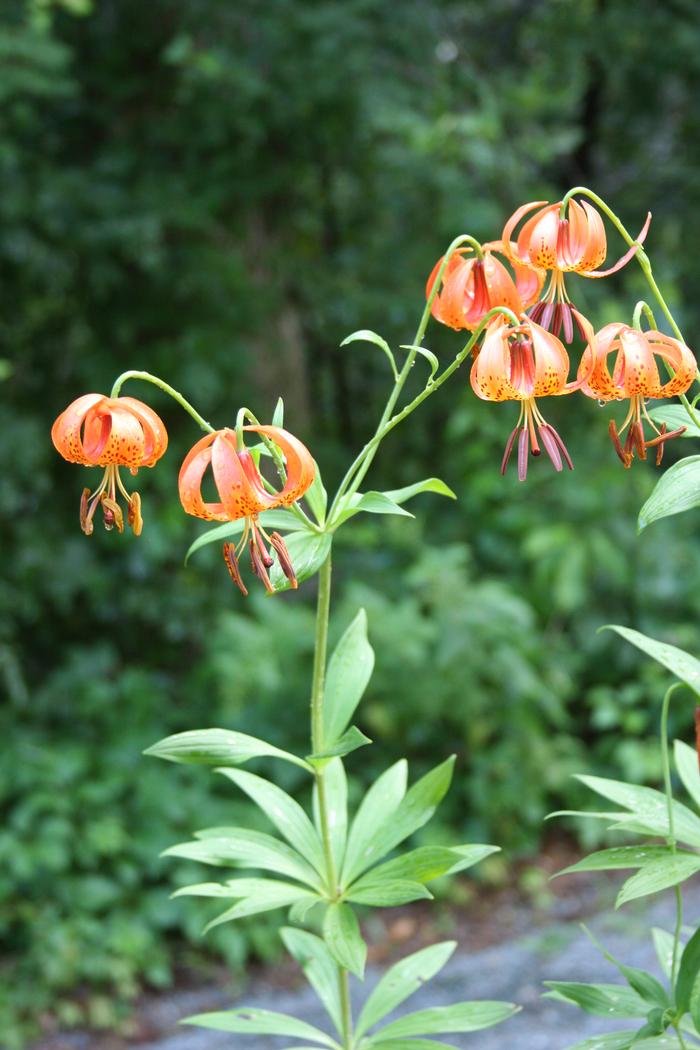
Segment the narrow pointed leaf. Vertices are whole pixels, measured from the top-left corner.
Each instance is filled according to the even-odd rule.
[[[367,619],[365,610],[361,609],[343,634],[331,657],[327,672],[324,693],[323,746],[322,751],[332,747],[344,733],[367,686],[374,666],[374,653],[367,637]]]
[[[335,757],[342,757],[360,748],[371,744],[372,740],[355,726],[350,726],[335,743],[319,753],[307,757],[306,761],[310,764],[323,764],[329,759]]]
[[[432,895],[421,882],[396,879],[390,877],[367,881],[362,885],[356,883],[345,895],[346,899],[353,902],[378,907],[391,907],[403,905],[422,899],[432,899]]]
[[[238,766],[258,757],[276,757],[311,771],[305,760],[264,741],[246,734],[218,728],[182,732],[165,738],[144,751],[144,754],[179,763],[221,766],[229,765]]]
[[[585,1012],[600,1017],[640,1018],[645,1016],[648,1009],[647,1005],[637,993],[625,985],[604,983],[589,984],[576,982],[544,981],[545,986],[550,989],[543,997],[573,1003]]]
[[[637,1033],[633,1030],[607,1033],[592,1037],[567,1047],[566,1050],[627,1050],[631,1047],[636,1034]]]
[[[415,517],[411,513],[405,510],[385,493],[376,491],[371,491],[364,493],[355,493],[343,498],[339,506],[337,514],[333,519],[336,526],[345,522],[355,515],[363,512],[384,515],[394,515],[410,517]]]
[[[690,1008],[692,998],[696,995],[700,981],[700,928],[691,937],[687,943],[681,956],[675,992],[675,1003],[680,1014],[687,1012]]]
[[[667,803],[665,795],[653,789],[588,775],[577,775],[578,779],[596,793],[630,809],[630,815],[622,815],[619,825],[641,829],[641,833],[664,836],[669,835]],[[673,807],[675,833],[680,841],[700,848],[700,819],[687,807],[674,800]]]
[[[331,845],[337,871],[341,870],[347,837],[347,779],[342,761],[338,757],[324,765],[323,774],[326,797],[326,809]],[[317,786],[314,784],[313,799],[314,822],[320,838],[322,839],[322,828],[318,800]]]
[[[309,531],[295,531],[285,536],[284,540],[297,581],[300,582],[314,575],[325,561],[330,551],[332,538],[328,533],[316,533]],[[276,593],[280,593],[290,589],[291,585],[280,566],[276,553],[272,550],[273,565],[269,571],[270,581]],[[295,522],[297,529],[300,521],[295,518]]]
[[[321,474],[317,463],[315,463],[315,473],[314,480],[304,496],[304,498],[308,505],[317,522],[322,526],[325,522],[325,517],[328,498],[326,490],[323,483]]]
[[[373,1038],[366,1044],[371,1048],[378,1050],[459,1050],[451,1044],[447,1044],[441,1041],[437,1041],[430,1039],[411,1039],[413,1038],[382,1040],[378,1041]]]
[[[315,1043],[331,1047],[334,1041],[325,1033],[310,1024],[291,1016],[273,1011],[248,1008],[234,1010],[202,1014],[186,1018],[182,1023],[231,1033],[277,1035],[310,1040]]]
[[[683,650],[667,643],[660,642],[632,629],[616,625],[608,625],[607,629],[613,630],[626,640],[644,652],[666,668],[700,697],[700,661]],[[700,457],[697,458],[700,463]]]
[[[187,564],[191,556],[199,550],[213,543],[221,544],[242,534],[245,524],[245,519],[238,519],[237,521],[224,523],[210,528],[196,539],[189,547],[185,557],[185,564]],[[259,516],[259,520],[265,529],[272,530],[283,530],[298,529],[300,523],[298,518],[290,511],[283,509],[263,511]]]
[[[454,874],[470,867],[491,854],[500,851],[498,847],[483,845],[467,845],[449,848],[445,847],[419,847],[374,868],[364,874],[351,888],[352,892],[378,880],[388,878],[413,880],[419,882],[427,882],[447,874]]]
[[[356,1032],[358,1038],[422,987],[424,983],[433,978],[444,966],[456,948],[456,941],[447,941],[421,950],[410,955],[394,965],[386,972],[368,998],[358,1018]]]
[[[398,370],[394,356],[387,342],[382,337],[372,330],[365,329],[349,334],[340,344],[341,348],[347,346],[354,342],[359,341],[368,342],[380,348],[388,359],[395,380],[398,380]]]
[[[700,505],[700,455],[685,458],[673,464],[659,479],[651,495],[641,508],[638,518],[638,527],[640,531],[656,520],[688,511]]]
[[[420,345],[412,344],[402,344],[399,348],[409,351],[413,350],[425,359],[429,363],[430,369],[430,380],[432,380],[439,367],[439,360],[435,354],[427,348]]]
[[[698,756],[696,750],[680,740],[676,740],[674,746],[674,755],[676,767],[680,778],[686,790],[699,810],[700,808],[700,773],[698,765]]]
[[[651,860],[670,854],[670,846],[630,846],[610,848],[595,852],[585,857],[580,861],[556,873],[553,878],[572,873],[588,871],[595,871],[618,870],[642,867]]]
[[[301,966],[308,981],[315,991],[331,1019],[339,1034],[342,1030],[341,1006],[337,965],[322,939],[306,931],[286,927],[281,930],[281,936],[288,951]]]
[[[512,1003],[492,1001],[461,1002],[450,1006],[428,1008],[398,1019],[380,1030],[375,1036],[376,1040],[446,1033],[471,1032],[494,1026],[506,1020],[520,1009]]]
[[[276,403],[271,422],[273,426],[279,427],[283,427],[284,423],[284,403],[282,397],[279,397]]]
[[[230,908],[210,922],[205,928],[205,932],[223,923],[283,907],[287,907],[305,901],[311,905],[321,899],[318,894],[310,890],[287,883],[261,879],[235,880],[239,883],[250,883],[247,894]],[[244,887],[231,885],[231,889],[236,894],[241,893]]]
[[[405,760],[400,760],[383,773],[368,790],[359,807],[350,830],[343,867],[343,883],[347,884],[362,870],[373,862],[370,858],[365,863],[365,854],[378,828],[395,813],[405,794],[407,778],[407,765]]]
[[[453,499],[457,498],[453,490],[444,482],[440,479],[434,477],[425,479],[407,486],[394,490],[387,490],[383,494],[397,504],[401,504],[411,499],[415,496],[424,493],[432,493],[444,496]]]
[[[325,870],[324,860],[320,838],[306,814],[299,804],[280,788],[259,776],[237,769],[221,769],[216,770],[236,784],[250,797],[293,847],[322,875]]]
[[[320,876],[299,853],[286,844],[267,834],[242,828],[230,828],[226,836],[215,837],[208,834],[192,842],[176,845],[164,851],[163,856],[176,856],[218,866],[245,866],[268,870],[291,877],[318,889],[320,885]]]
[[[671,974],[674,942],[674,938],[672,934],[664,930],[654,926],[651,931],[657,957],[660,966],[665,976],[670,979]]]
[[[341,903],[333,903],[328,906],[323,923],[323,937],[330,953],[339,965],[344,967],[359,978],[363,978],[367,951],[355,914],[349,905]]]

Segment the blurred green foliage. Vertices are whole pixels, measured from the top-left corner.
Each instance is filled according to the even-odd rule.
[[[169,732],[219,723],[303,749],[314,585],[284,599],[241,601],[211,550],[184,571],[181,556],[198,527],[183,517],[173,491],[178,461],[197,433],[158,393],[128,388],[166,415],[172,446],[158,470],[139,477],[146,523],[143,538],[79,534],[76,511],[86,472],[59,461],[47,437],[52,418],[79,392],[108,389],[116,373],[131,366],[161,373],[221,425],[245,402],[264,417],[283,393],[289,427],[310,442],[330,484],[366,434],[385,394],[385,361],[367,348],[336,349],[348,331],[369,325],[396,344],[410,340],[422,306],[423,281],[445,245],[462,229],[492,239],[516,203],[554,196],[584,180],[608,197],[632,228],[655,212],[648,248],[692,341],[700,314],[697,253],[700,145],[700,12],[692,0],[628,5],[619,0],[492,1],[279,0],[274,4],[204,0],[7,1],[0,16],[0,423],[4,449],[0,496],[5,566],[0,591],[0,726],[10,752],[0,771],[0,937],[3,943],[0,1024],[9,1048],[44,1023],[114,1024],[140,982],[161,987],[173,978],[171,958],[201,961],[200,914],[166,898],[172,868],[156,857],[161,848],[244,807],[215,781],[141,759],[140,750]],[[333,629],[338,634],[362,602],[379,660],[359,724],[379,742],[348,761],[357,785],[404,751],[417,774],[455,748],[460,755],[456,783],[442,818],[463,833],[522,852],[536,848],[545,810],[571,798],[571,771],[595,768],[637,781],[658,775],[650,733],[663,677],[594,631],[606,619],[627,623],[695,650],[700,574],[692,515],[634,534],[635,512],[653,485],[651,469],[623,473],[608,446],[601,410],[580,398],[563,398],[546,410],[566,438],[578,469],[566,478],[534,463],[526,488],[497,474],[502,446],[514,422],[512,406],[478,404],[461,376],[391,437],[373,472],[373,486],[393,487],[436,472],[459,492],[458,505],[426,496],[415,521],[354,521],[340,536]],[[643,284],[635,267],[610,283],[577,281],[574,300],[598,322],[628,313]],[[205,945],[236,964],[276,943],[264,923],[219,931]],[[447,356],[460,345],[452,332],[429,330],[428,346]]]

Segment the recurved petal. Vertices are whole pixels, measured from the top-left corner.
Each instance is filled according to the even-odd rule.
[[[278,504],[276,498],[265,491],[260,475],[249,452],[245,450],[237,451],[236,435],[234,431],[226,429],[219,432],[212,446],[211,462],[215,484],[228,520],[236,520],[244,517],[253,516]]]
[[[68,461],[85,465],[90,465],[90,461],[86,459],[82,441],[82,429],[85,418],[88,411],[106,398],[102,394],[90,393],[81,396],[71,403],[57,418],[52,426],[51,435],[53,444],[62,457]]]
[[[540,212],[525,224],[515,244],[512,241],[513,233],[523,218],[535,209],[541,209],[549,203],[545,201],[537,201],[521,205],[510,217],[505,224],[502,235],[503,250],[510,258],[527,262],[528,258],[527,254],[529,234],[524,238],[522,237],[526,227],[536,222]]]
[[[533,265],[546,269],[565,269],[569,268],[558,249],[560,224],[559,213],[559,204],[554,204],[544,209],[525,224],[518,239],[519,251],[522,243],[527,243],[527,256]]]
[[[208,520],[227,521],[228,516],[221,502],[215,503],[203,501],[201,490],[201,485],[204,474],[211,463],[212,453],[211,447],[220,432],[214,432],[203,437],[190,449],[182,464],[178,479],[178,486],[180,501],[186,513]]]
[[[440,309],[442,322],[456,330],[467,328],[466,311],[474,297],[473,281],[475,260],[471,258],[465,259],[461,257],[445,278],[440,296]]]
[[[654,353],[668,363],[675,375],[662,385],[658,396],[663,397],[676,396],[685,392],[695,379],[697,372],[697,362],[691,350],[684,344],[677,340],[656,331],[649,331],[644,333]]]
[[[583,201],[581,206],[584,210],[587,232],[587,236],[576,267],[578,272],[583,273],[594,271],[604,262],[607,252],[607,243],[604,224],[599,212],[587,201]]]
[[[119,404],[128,407],[141,424],[144,434],[144,440],[145,444],[143,461],[140,466],[152,467],[162,456],[168,447],[168,436],[164,423],[154,410],[144,403],[137,399],[125,396],[119,398]]]
[[[535,380],[533,393],[535,397],[548,396],[566,392],[566,386],[569,367],[569,358],[564,346],[558,338],[531,320],[528,324],[531,335],[535,361]]]
[[[483,269],[489,300],[486,310],[498,306],[504,306],[510,309],[518,316],[523,312],[524,307],[512,276],[501,262],[492,253],[486,252],[484,258]],[[482,317],[478,317],[474,323],[478,324]],[[520,265],[519,269],[526,269]]]
[[[511,355],[508,343],[509,328],[503,323],[498,320],[488,326],[482,347],[471,369],[470,382],[474,391],[481,399],[489,401],[520,400],[521,396],[511,381]]]
[[[603,271],[599,270],[582,271],[582,275],[591,278],[599,278],[609,276],[624,267],[638,251],[640,246],[644,241],[648,232],[652,216],[651,212],[648,212],[645,222],[639,234],[636,239],[636,243],[632,245],[626,253],[611,267]]]
[[[145,446],[144,432],[140,422],[129,408],[121,406],[118,399],[105,399],[86,412],[83,436],[83,450],[86,459],[90,464],[104,466],[112,464],[136,469],[142,464]]]
[[[271,425],[255,426],[244,426],[244,430],[264,435],[278,446],[284,455],[287,477],[284,487],[276,496],[273,506],[288,506],[300,499],[312,484],[316,470],[313,457],[304,444],[292,434],[283,428]]]
[[[660,379],[652,348],[644,333],[623,325],[618,336],[620,349],[613,373],[613,380],[616,386],[623,391],[625,396],[659,397],[661,389]]]
[[[607,401],[624,397],[624,391],[618,387],[608,367],[608,355],[615,350],[620,354],[618,335],[625,326],[617,321],[605,326],[590,340],[581,360],[577,378],[583,380],[581,386],[584,393],[588,396]]]

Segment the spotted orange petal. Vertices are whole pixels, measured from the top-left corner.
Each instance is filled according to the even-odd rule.
[[[54,446],[63,458],[71,462],[89,465],[89,461],[85,457],[82,441],[82,429],[86,413],[94,406],[105,399],[103,395],[95,393],[83,395],[71,403],[56,419],[51,430],[51,435]]]

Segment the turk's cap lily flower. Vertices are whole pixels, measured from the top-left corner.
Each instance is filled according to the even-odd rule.
[[[246,447],[239,447],[236,431],[227,428],[208,434],[194,445],[182,463],[178,483],[181,503],[187,513],[207,520],[230,521],[244,519],[245,523],[242,537],[238,544],[228,543],[224,544],[224,558],[231,577],[244,595],[248,593],[241,578],[238,560],[244,547],[248,544],[253,570],[271,594],[273,589],[268,572],[273,563],[268,546],[277,553],[279,564],[293,588],[298,585],[284,540],[277,532],[268,535],[258,520],[259,514],[267,510],[289,506],[301,498],[313,482],[315,474],[315,463],[308,449],[293,435],[281,427],[270,425],[247,425],[242,430],[264,436],[277,447],[284,457],[286,476],[282,489],[276,492],[266,483],[252,454]],[[202,481],[210,468],[218,498],[217,502],[205,501],[201,491]]]
[[[500,240],[483,244],[483,258],[478,258],[470,246],[457,249],[449,259],[442,278],[442,287],[432,300],[431,312],[436,320],[456,330],[474,330],[488,311],[498,306],[507,307],[518,315],[535,302],[542,288],[545,276],[544,271],[514,260],[506,252]],[[444,257],[435,264],[426,285],[426,300],[430,296]],[[499,255],[507,260],[513,272],[499,259]]]
[[[106,468],[101,482],[94,491],[85,488],[81,497],[80,520],[82,530],[89,536],[93,531],[93,518],[98,506],[102,507],[105,529],[123,532],[125,519],[117,495],[123,496],[127,506],[127,522],[137,536],[142,528],[140,494],[127,492],[119,474],[119,467],[128,467],[134,476],[140,467],[153,467],[166,451],[168,442],[167,431],[160,417],[148,406],[139,400],[127,396],[112,398],[96,393],[81,396],[73,402],[57,417],[50,434],[55,448],[67,461],[87,466],[102,466]]]
[[[544,447],[556,471],[562,471],[564,462],[572,470],[573,464],[562,439],[553,427],[545,421],[536,403],[538,397],[569,394],[582,386],[588,374],[586,370],[574,381],[568,379],[570,365],[568,353],[558,338],[524,315],[517,327],[497,317],[487,328],[483,344],[472,366],[470,380],[475,393],[483,400],[494,401],[516,400],[521,403],[519,419],[507,442],[500,471],[504,474],[517,438],[518,445],[518,477],[524,481],[527,475],[528,453],[538,457]],[[577,321],[594,345],[595,338],[591,325],[582,315],[577,315]]]
[[[565,218],[560,218],[561,201],[553,204],[542,201],[530,202],[519,207],[506,222],[503,232],[503,241],[515,261],[544,269],[564,272],[573,271],[590,278],[606,277],[616,272],[628,263],[646,237],[651,219],[650,212],[635,244],[612,266],[604,271],[600,269],[606,258],[607,244],[604,223],[597,209],[586,199],[579,203],[572,198],[567,203]],[[512,248],[512,238],[521,221],[532,211],[536,211],[523,224]]]
[[[626,468],[630,467],[635,454],[643,461],[647,448],[656,448],[656,465],[661,463],[665,441],[684,433],[685,426],[667,433],[665,423],[659,428],[649,416],[645,404],[646,400],[680,395],[690,387],[697,373],[697,363],[691,350],[680,341],[655,330],[641,331],[623,323],[615,322],[605,326],[596,334],[594,346],[588,346],[582,357],[578,376],[585,376],[581,386],[585,394],[602,402],[630,399],[628,414],[619,429],[613,420],[608,426],[616,452]],[[660,376],[657,358],[669,367],[670,377],[665,382]],[[645,436],[643,418],[653,430],[654,436],[648,441]],[[613,353],[615,357],[611,372],[609,360]],[[624,446],[619,439],[628,431]]]

